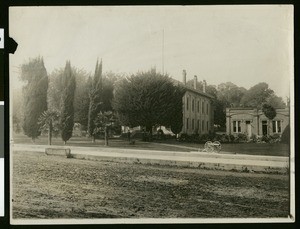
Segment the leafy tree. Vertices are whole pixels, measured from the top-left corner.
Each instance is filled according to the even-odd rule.
[[[60,110],[61,104],[60,106],[63,88],[63,84],[62,86],[61,80],[63,76],[64,70],[64,68],[60,68],[62,69],[57,69],[52,72],[49,77],[49,85],[47,95],[48,110]]]
[[[221,129],[224,129],[226,126],[226,107],[223,102],[218,100],[219,99],[215,99],[213,102],[214,112],[214,124],[218,125]]]
[[[27,63],[21,66],[21,80],[26,82],[26,84],[23,88],[24,108],[24,113],[23,130],[25,135],[32,138],[33,141],[41,134],[40,127],[38,123],[38,119],[42,113],[47,109],[47,100],[48,78],[46,68],[45,68],[43,59],[39,56],[38,58],[32,59]]]
[[[266,117],[270,120],[273,120],[276,116],[276,111],[271,105],[267,104],[263,104],[262,107],[262,111]]]
[[[24,111],[23,107],[24,101],[23,97],[22,88],[14,88],[13,91],[12,96],[11,96],[13,101],[12,104],[13,123],[13,129],[15,133],[20,133],[22,130],[22,123],[24,119]]]
[[[276,111],[271,105],[267,104],[263,104],[262,109],[262,111],[264,114],[269,120],[273,120],[276,116]]]
[[[147,131],[149,131],[152,135],[152,127],[155,125],[161,125],[168,126],[173,124],[179,119],[176,114],[178,110],[178,106],[182,101],[182,96],[178,96],[179,91],[168,76],[157,73],[153,68],[152,70],[145,72],[141,72],[119,81],[115,89],[115,96],[113,102],[113,107],[118,113],[121,123],[128,126],[145,126]],[[182,112],[182,104],[179,111]]]
[[[114,117],[113,112],[111,111],[106,111],[102,113],[101,110],[100,112],[97,116],[94,121],[95,127],[94,132],[94,136],[101,135],[99,134],[104,133],[105,146],[108,146],[108,133],[109,129],[112,129],[112,121]]]
[[[60,105],[61,106],[60,115],[60,119],[61,137],[65,144],[71,138],[74,124],[74,97],[76,85],[75,77],[72,71],[70,62],[68,61],[67,61],[64,72],[61,79],[62,89],[62,93]]]
[[[114,95],[113,93],[114,89],[115,82],[117,82],[120,77],[120,76],[111,72],[110,72],[103,74],[102,83],[103,81],[102,94],[102,100],[103,104],[102,105],[102,110],[105,111],[111,111],[113,110],[112,106],[112,102]]]
[[[263,104],[267,103],[269,98],[273,95],[274,95],[274,91],[270,89],[269,88],[268,84],[263,82],[264,83],[259,83],[250,88],[244,95],[242,98],[241,102],[244,107],[252,107],[261,108]]]
[[[225,108],[226,107],[239,107],[241,104],[241,98],[243,97],[247,90],[246,89],[242,87],[238,87],[238,86],[230,82],[225,82],[227,83],[222,83],[218,85],[217,90],[218,90],[217,97],[219,101],[221,101]]]
[[[72,73],[74,74],[76,81],[76,85],[74,101],[74,122],[80,123],[83,130],[87,129],[88,118],[89,100],[89,92],[91,80],[90,76],[84,70],[80,70],[72,66]],[[64,73],[64,69],[63,68],[57,69],[52,72],[49,78],[48,101],[48,106],[50,110],[59,110],[60,108],[61,98],[63,89],[63,85],[61,83],[61,79]]]
[[[97,116],[100,112],[102,107],[101,107],[103,103],[102,96],[102,91],[103,87],[102,80],[102,59],[99,65],[98,60],[97,60],[94,77],[91,86],[89,96],[90,101],[89,105],[88,120],[88,129],[89,135],[93,137],[93,143],[95,140],[95,129],[96,127],[94,122]]]
[[[267,104],[268,104],[275,108],[282,108],[286,107],[286,103],[283,101],[282,97],[279,97],[274,94],[272,95],[271,96],[267,98]]]
[[[173,116],[170,117],[169,123],[167,122],[165,123],[169,126],[171,126],[171,131],[176,135],[180,133],[182,129],[183,125],[183,116],[182,109],[183,105],[182,98],[185,92],[185,89],[179,86],[177,86],[174,91],[173,93],[174,103],[173,101],[173,106],[171,110],[173,109],[173,111],[169,111],[173,113]]]
[[[59,113],[56,111],[55,111],[48,110],[43,112],[39,119],[40,130],[43,132],[47,131],[48,133],[48,144],[51,145],[52,141],[52,134],[58,135],[59,131]]]
[[[75,72],[76,80],[76,87],[74,101],[74,109],[75,111],[74,120],[76,123],[80,123],[81,125],[82,130],[87,130],[88,122],[89,102],[90,104],[89,93],[91,85],[91,77],[87,76],[89,75],[83,71],[77,71]]]

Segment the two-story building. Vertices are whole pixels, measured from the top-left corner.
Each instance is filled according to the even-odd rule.
[[[262,110],[251,108],[226,108],[226,130],[227,134],[233,134],[233,135],[241,133],[245,134],[250,138],[252,134],[255,135],[260,135],[258,136],[264,135],[281,134],[285,128],[289,123],[289,108],[280,108],[276,109],[276,116],[273,120],[269,120],[264,114]]]
[[[180,134],[185,133],[190,135],[193,134],[197,134],[201,135],[203,134],[207,134],[214,131],[214,118],[213,97],[206,92],[207,85],[204,79],[202,83],[203,85],[203,89],[198,88],[197,84],[198,84],[197,76],[194,76],[193,84],[191,85],[187,84],[186,77],[186,72],[187,71],[183,70],[183,81],[181,82],[173,79],[173,83],[176,85],[180,85],[186,89],[185,93],[182,98],[183,108],[182,106],[183,121],[183,125],[182,130]],[[144,129],[140,126],[131,128],[124,126],[123,125],[122,130],[123,133],[129,130],[134,131],[138,131]]]
[[[206,134],[214,131],[214,120],[213,97],[206,92],[206,82],[207,81],[203,80],[203,89],[197,88],[198,81],[196,75],[194,76],[193,85],[192,87],[187,84],[186,79],[186,75],[187,75],[185,70],[183,70],[183,82],[176,81],[187,90],[186,91],[182,99],[183,101],[183,110],[182,108],[183,116],[183,127],[181,133],[185,133],[190,135],[195,133],[202,134]]]

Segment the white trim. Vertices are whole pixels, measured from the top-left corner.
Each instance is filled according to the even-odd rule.
[[[207,219],[183,218],[163,218],[165,219],[158,218],[154,218],[124,219],[116,218],[118,219],[28,219],[16,220],[11,217],[11,225],[28,225],[32,224],[36,225],[57,224],[100,224],[137,224],[135,223],[144,224],[168,224],[189,223],[187,224],[196,223],[206,224],[209,223],[214,223],[218,224],[223,223],[294,223],[296,218],[285,217],[287,218],[238,218],[240,219],[233,218],[227,219],[229,218],[211,218]]]
[[[4,192],[5,194],[4,185],[4,158],[0,158],[0,217],[4,217],[4,207],[5,209],[4,202]]]

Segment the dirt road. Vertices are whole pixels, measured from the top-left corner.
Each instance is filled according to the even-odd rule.
[[[137,218],[142,217],[153,218],[180,217],[187,218],[238,217],[286,217],[289,213],[289,182],[288,175],[243,173],[160,166],[156,166],[110,162],[69,159],[61,157],[32,154],[23,152],[14,153],[13,160],[13,218]]]

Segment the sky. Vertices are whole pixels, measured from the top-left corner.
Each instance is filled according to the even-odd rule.
[[[289,95],[290,84],[293,80],[293,8],[289,5],[250,5],[228,6],[143,6],[135,7],[129,6],[119,7],[115,6],[107,7],[100,6],[58,7],[11,7],[9,13],[9,35],[19,44],[16,53],[10,56],[10,73],[11,83],[16,86],[21,84],[17,83],[20,72],[20,66],[31,58],[42,56],[48,73],[58,68],[64,67],[67,60],[71,60],[71,65],[88,72],[93,73],[98,58],[103,60],[103,72],[111,71],[117,73],[133,74],[139,71],[146,71],[154,67],[160,72],[168,73],[173,79],[182,80],[182,69],[187,71],[187,81],[197,75],[199,80],[205,79],[208,84],[216,85],[229,81],[247,89],[260,82],[266,82],[275,93],[284,98]]]

